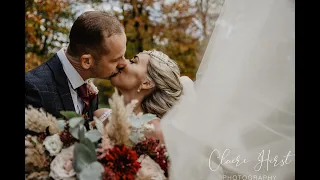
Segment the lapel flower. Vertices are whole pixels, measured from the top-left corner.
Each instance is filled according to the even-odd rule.
[[[89,79],[87,82],[87,87],[89,91],[89,95],[92,96],[92,95],[95,96],[98,94],[99,90],[98,89],[94,84],[92,79]]]

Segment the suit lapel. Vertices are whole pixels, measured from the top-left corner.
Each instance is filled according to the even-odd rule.
[[[54,75],[55,80],[57,89],[62,102],[63,102],[64,110],[71,111],[75,111],[75,109],[70,91],[68,83],[68,79],[64,71],[61,63],[59,58],[58,57],[56,53],[52,58],[51,60],[47,61],[47,63]]]

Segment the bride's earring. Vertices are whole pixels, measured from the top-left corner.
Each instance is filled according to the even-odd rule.
[[[139,87],[137,91],[139,93],[141,91],[141,87]]]

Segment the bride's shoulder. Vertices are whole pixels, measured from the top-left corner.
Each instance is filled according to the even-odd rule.
[[[157,126],[161,124],[160,123],[161,119],[157,117],[155,117],[155,118],[149,121],[148,123],[150,124],[157,125]]]
[[[161,127],[160,123],[161,119],[160,118],[156,118],[152,120],[148,123],[151,124],[152,124],[154,128],[154,131],[160,133],[161,131]]]
[[[161,120],[161,119],[157,117],[158,118],[155,118],[148,122],[149,124],[153,126],[153,130],[149,135],[148,133],[149,137],[154,137],[152,138],[158,139],[160,140],[160,144],[164,143],[164,139],[160,124]]]

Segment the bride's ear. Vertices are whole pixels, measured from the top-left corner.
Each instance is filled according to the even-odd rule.
[[[141,88],[142,89],[153,89],[151,88],[155,87],[155,83],[152,81],[146,78],[146,80],[142,83]]]
[[[92,66],[93,66],[94,61],[92,56],[89,54],[85,54],[81,56],[80,59],[80,64],[82,68],[87,69],[88,69]]]

